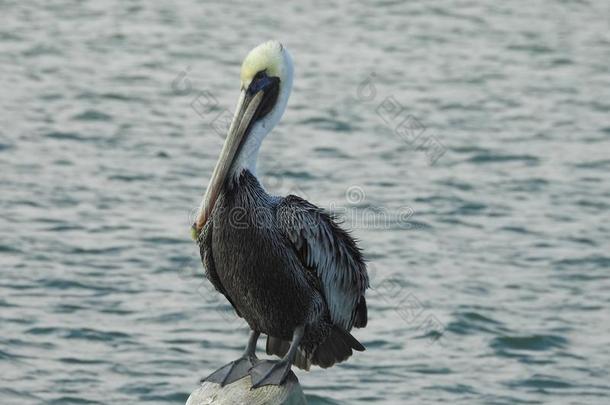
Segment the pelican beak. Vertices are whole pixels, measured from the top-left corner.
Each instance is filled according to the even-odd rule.
[[[197,238],[210,216],[216,201],[225,183],[232,173],[233,166],[248,135],[254,123],[265,115],[273,108],[279,92],[279,77],[269,77],[263,73],[254,78],[247,89],[242,89],[235,113],[222,149],[205,194],[196,220],[193,225],[192,234],[193,238]]]

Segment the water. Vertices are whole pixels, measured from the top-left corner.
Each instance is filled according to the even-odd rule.
[[[214,118],[231,110],[238,93],[239,63],[250,48],[264,40],[277,37],[291,49],[296,65],[295,87],[284,121],[264,143],[259,170],[269,191],[297,193],[342,215],[368,255],[374,288],[369,294],[370,326],[354,333],[369,349],[338,368],[297,372],[311,404],[421,403],[514,404],[523,403],[606,404],[610,395],[609,250],[610,40],[608,1],[548,1],[482,5],[477,2],[338,2],[294,5],[255,1],[243,6],[186,1],[172,2],[0,1],[0,51],[0,267],[0,403],[5,404],[181,404],[202,376],[239,355],[248,334],[202,278],[202,269],[188,230],[190,212],[198,203],[222,143]],[[398,133],[381,117],[398,102],[411,117],[409,130]],[[411,138],[425,128],[418,142]]]

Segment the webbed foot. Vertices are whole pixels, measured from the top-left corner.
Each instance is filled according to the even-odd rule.
[[[248,375],[250,370],[257,364],[258,359],[254,356],[243,356],[238,359],[234,360],[217,370],[207,377],[202,379],[201,382],[213,382],[218,384],[222,387],[238,380]]]
[[[250,370],[252,389],[255,389],[267,385],[282,385],[285,381],[291,371],[291,365],[289,361],[285,360],[276,361],[267,360],[261,361],[254,365]]]

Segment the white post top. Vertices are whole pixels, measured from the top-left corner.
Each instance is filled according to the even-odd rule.
[[[186,405],[236,405],[240,404],[249,405],[306,405],[306,401],[301,387],[295,375],[291,372],[284,384],[280,386],[274,386],[270,385],[251,390],[251,378],[249,375],[243,378],[221,388],[219,384],[209,382],[205,382],[189,396]]]

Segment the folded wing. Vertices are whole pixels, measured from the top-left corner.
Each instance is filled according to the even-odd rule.
[[[291,242],[304,266],[315,272],[320,282],[333,323],[345,331],[349,331],[354,327],[365,327],[367,322],[367,310],[365,298],[365,291],[369,284],[366,266],[360,251],[354,240],[346,231],[339,227],[332,217],[324,210],[299,197],[291,195],[282,200],[277,209],[277,224]]]

